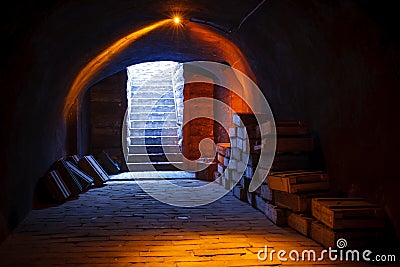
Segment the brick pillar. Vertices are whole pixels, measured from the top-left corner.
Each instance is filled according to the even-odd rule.
[[[223,123],[229,127],[231,126],[231,122],[232,112],[228,108],[221,106],[214,106],[214,115],[217,121],[221,122],[222,124],[215,122],[214,127],[214,139],[216,143],[225,143],[229,142],[229,136],[227,132],[222,125]],[[231,91],[221,86],[216,85],[214,89],[214,95],[215,99],[220,101],[230,107],[232,99],[231,96]]]
[[[226,88],[221,86],[215,85],[214,94],[214,98],[224,103],[231,108],[230,110],[222,106],[218,106],[214,107],[214,115],[217,121],[221,122],[229,127],[232,127],[232,123],[231,119],[232,117],[232,112],[241,113],[251,113],[251,110],[241,97],[240,98],[237,94]],[[216,143],[223,143],[230,142],[228,133],[225,130],[221,124],[215,122],[214,127],[214,139]]]
[[[199,159],[200,155],[199,146],[200,141],[205,138],[209,138],[214,140],[214,121],[210,119],[206,118],[198,118],[193,120],[186,124],[183,128],[183,142],[182,151],[185,157],[191,160]],[[205,97],[214,98],[214,86],[213,82],[210,78],[208,83],[189,83],[185,85],[184,92],[184,119],[192,116],[196,117],[199,109],[204,109],[211,110],[213,115],[213,104],[202,105],[204,106],[189,107],[185,105],[185,101],[195,98],[200,97]]]

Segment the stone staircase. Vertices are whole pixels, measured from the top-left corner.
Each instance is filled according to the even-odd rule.
[[[128,93],[129,105],[127,134],[128,142],[128,155],[127,162],[128,166],[131,171],[172,170],[178,170],[171,162],[178,166],[182,166],[182,155],[178,143],[178,130],[176,112],[176,108],[172,83],[173,63],[167,64],[160,62],[151,62],[129,67],[128,72],[131,79],[128,88]]]

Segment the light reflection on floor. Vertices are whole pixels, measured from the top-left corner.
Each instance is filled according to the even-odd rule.
[[[110,175],[110,180],[134,180],[141,179],[139,180],[146,179],[152,180],[157,179],[191,179],[195,178],[195,173],[183,171],[139,171],[137,172],[126,172],[115,175]]]

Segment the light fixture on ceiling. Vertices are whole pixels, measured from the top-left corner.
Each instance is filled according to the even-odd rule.
[[[180,17],[176,16],[173,18],[173,20],[175,24],[179,24],[181,21]]]

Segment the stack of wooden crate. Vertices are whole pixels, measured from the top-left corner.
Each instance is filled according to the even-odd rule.
[[[218,175],[220,175],[221,182],[227,189],[233,187],[234,194],[244,201],[251,195],[245,193],[248,189],[248,185],[258,162],[258,155],[254,153],[254,148],[260,141],[260,137],[256,132],[257,120],[255,114],[248,114],[241,113],[232,115],[232,126],[229,130],[230,143],[217,144],[218,162],[219,160]],[[225,172],[226,175],[221,175]]]
[[[330,190],[328,174],[324,171],[316,168],[312,161],[312,154],[315,148],[315,141],[306,124],[301,121],[275,121],[277,143],[275,156],[269,171],[265,162],[259,162],[261,152],[266,147],[264,142],[268,142],[269,135],[261,133],[260,128],[267,128],[258,125],[254,115],[246,114],[233,115],[232,120],[235,126],[229,130],[232,143],[221,145],[219,149],[219,168],[218,175],[223,180],[222,172],[227,171],[225,186],[240,179],[238,184],[233,187],[233,194],[239,199],[248,203],[266,215],[271,221],[280,226],[288,226],[326,247],[335,247],[338,238],[345,238],[353,247],[365,245],[367,240],[374,240],[382,236],[384,232],[384,213],[381,208],[362,199],[342,198]],[[257,180],[262,180],[263,184],[253,192],[248,191],[256,166],[265,170],[266,177],[257,177]],[[241,177],[237,177],[240,173],[245,167],[245,171]],[[247,135],[250,141],[246,142]],[[248,161],[243,160],[248,156]]]
[[[368,247],[385,235],[385,213],[383,209],[377,205],[360,198],[312,198],[312,214],[315,220],[311,221],[310,237],[325,247],[337,247],[336,242],[340,239],[345,239],[347,243],[346,248]]]
[[[238,151],[238,160],[241,160],[242,164],[238,166],[237,171],[244,169],[243,178],[250,179],[252,178],[256,167],[257,167],[259,159],[259,153],[254,150],[257,145],[261,143],[261,137],[260,133],[257,128],[258,126],[258,122],[256,116],[253,114],[234,114],[232,117],[233,128],[230,129],[230,134],[232,143],[232,147],[236,147],[236,151]],[[249,181],[245,182],[247,183],[241,182],[242,185],[249,184]],[[263,116],[259,115],[262,120]],[[246,160],[244,159],[249,158]]]
[[[289,225],[301,232],[307,232],[309,227],[299,227],[304,226],[304,222],[309,222],[309,218],[311,213],[311,199],[315,196],[326,196],[329,190],[328,175],[322,171],[311,170],[311,154],[315,147],[314,139],[310,132],[306,123],[302,121],[295,120],[291,121],[275,121],[276,133],[276,149],[274,159],[268,177],[258,177],[265,182],[253,193],[254,206],[261,211],[272,221],[278,225]],[[264,142],[268,142],[270,132],[262,133],[260,128],[268,129],[269,125],[257,125],[256,130],[261,138],[262,142],[254,147],[254,153],[256,157],[260,155],[265,147]],[[259,162],[259,167],[267,169],[264,162]]]
[[[256,167],[267,170],[268,166],[263,162],[259,162],[261,152],[271,133],[260,133],[263,126],[258,124],[255,116],[251,114],[238,114],[231,117],[235,126],[230,131],[232,150],[231,161],[235,164],[229,165],[233,168],[232,172],[228,167],[228,176],[237,174],[239,170],[243,170],[243,164],[247,164],[246,169],[239,182],[233,189],[233,194],[240,199],[247,202],[254,207],[262,212],[277,225],[287,225],[290,213],[298,214],[301,218],[311,216],[311,198],[315,196],[326,196],[329,186],[327,174],[321,171],[310,171],[310,154],[314,148],[314,141],[305,122],[299,121],[275,121],[277,143],[275,156],[271,168],[272,173],[267,177],[257,177],[265,182],[254,192],[249,192],[248,189]],[[248,162],[243,162],[244,157],[248,157]],[[245,143],[247,136],[250,143]],[[266,124],[266,129],[271,126]],[[262,123],[271,123],[267,121]]]
[[[247,198],[252,200],[251,204],[255,208],[262,212],[265,216],[275,224],[279,226],[285,226],[287,223],[287,213],[288,213],[287,209],[279,207],[275,205],[275,192],[272,190],[270,188],[266,182],[266,179],[256,191],[252,192],[247,192],[252,196]]]
[[[275,171],[300,170],[307,170],[311,168],[311,154],[314,148],[314,139],[311,135],[306,122],[296,120],[292,121],[275,121],[276,133],[276,139],[277,143],[275,155],[270,170]],[[245,172],[240,182],[240,184],[236,190],[244,190],[246,197],[247,201],[256,207],[256,194],[248,193],[248,186],[257,166],[265,170],[269,168],[264,162],[259,162],[260,156],[265,147],[264,142],[268,142],[271,132],[262,133],[260,128],[268,129],[271,123],[268,121],[258,123],[255,116],[251,114],[238,114],[233,116],[232,120],[235,126],[230,132],[232,139],[233,146],[242,147],[242,156],[248,156],[248,160]],[[242,129],[246,130],[249,141],[246,147],[244,140],[247,136]],[[271,196],[264,199],[272,203],[272,192]],[[265,177],[261,177],[261,180],[265,180]],[[265,183],[263,186],[266,187]]]
[[[215,173],[214,172],[215,180],[219,183],[224,186],[228,186],[228,178],[224,173],[227,169],[229,163],[231,150],[230,145],[230,143],[218,143],[216,144],[217,156],[217,169]]]
[[[256,128],[258,124],[256,116],[253,114],[233,114],[232,119],[233,127],[229,129],[229,135],[231,139],[231,144],[232,150],[231,155],[231,159],[236,161],[232,166],[232,171],[236,172],[240,175],[241,173],[244,178],[251,179],[253,175],[254,170],[257,165],[259,156],[254,153],[254,148],[261,140]],[[244,185],[243,181],[241,184]]]
[[[276,135],[276,148],[274,160],[271,167],[271,171],[304,170],[311,168],[311,153],[315,147],[315,142],[313,136],[312,136],[306,123],[302,121],[293,120],[293,121],[275,121]],[[261,142],[268,142],[268,133],[261,133],[260,129],[264,126],[257,125],[256,128],[257,134],[263,138]],[[254,147],[255,153],[259,154],[265,144],[262,143]]]
[[[281,171],[279,172],[271,172],[267,177],[266,181],[269,189],[273,192],[274,198],[275,209],[287,211],[284,214],[282,211],[282,217],[279,221],[287,222],[288,225],[294,229],[305,235],[309,234],[311,214],[311,202],[314,197],[321,197],[330,195],[328,176],[324,171]]]
[[[290,222],[292,220],[298,225],[301,218],[301,221],[306,220],[311,216],[311,199],[316,196],[327,196],[329,192],[328,178],[325,172],[317,171],[287,171],[285,172],[271,172],[264,180],[260,187],[255,192],[246,192],[247,196],[247,202],[267,216],[271,221],[280,226],[284,226],[288,224],[292,226]],[[293,225],[295,230],[305,233],[309,227],[304,230]]]
[[[92,155],[86,155],[81,158],[78,163],[79,168],[81,169],[93,178],[94,185],[100,187],[98,186],[103,186],[106,181],[109,180],[109,176],[105,170],[104,169]]]

